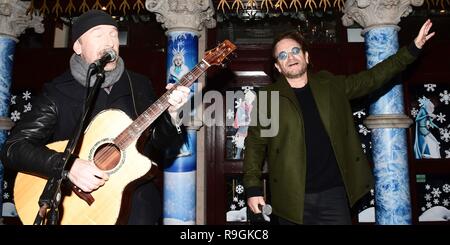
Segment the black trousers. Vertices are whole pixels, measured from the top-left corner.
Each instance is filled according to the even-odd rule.
[[[162,202],[159,191],[153,182],[148,182],[141,185],[135,189],[132,195],[131,207],[130,214],[128,220],[128,225],[157,225],[160,223],[160,219],[162,215]]]
[[[341,186],[339,187],[335,187],[321,192],[313,193],[306,193],[305,198],[303,224],[308,225],[352,225],[350,210],[346,193],[345,188]],[[297,224],[277,216],[279,225],[295,225]]]

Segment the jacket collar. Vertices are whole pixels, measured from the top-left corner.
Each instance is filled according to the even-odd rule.
[[[308,83],[310,87],[319,112],[321,118],[324,125],[326,129],[329,129],[331,125],[329,114],[330,110],[330,98],[331,94],[330,87],[325,83],[315,74],[308,72]],[[277,80],[272,86],[273,90],[279,91],[280,96],[287,98],[292,103],[293,103],[296,109],[301,115],[301,111],[299,103],[294,91],[284,76],[280,76]]]

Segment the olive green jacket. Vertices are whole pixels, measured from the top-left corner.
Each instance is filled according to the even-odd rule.
[[[303,220],[303,207],[305,191],[306,167],[306,151],[302,113],[296,95],[284,77],[262,89],[269,92],[279,91],[279,130],[277,135],[273,137],[261,137],[261,129],[265,129],[260,124],[249,127],[247,137],[245,141],[244,182],[248,197],[261,195],[262,184],[261,177],[261,168],[266,156],[268,161],[271,202],[274,214],[293,222],[302,224]],[[373,177],[368,161],[362,151],[361,144],[354,125],[350,100],[369,94],[379,88],[404,69],[415,60],[414,50],[404,47],[394,55],[370,69],[350,76],[339,76],[323,71],[308,76],[308,82],[311,88],[320,116],[333,148],[346,189],[349,200],[351,206],[373,187]],[[258,115],[270,118],[272,114],[269,105],[268,115],[263,115],[258,105]]]

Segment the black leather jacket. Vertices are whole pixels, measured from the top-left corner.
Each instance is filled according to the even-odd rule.
[[[58,167],[62,154],[47,148],[45,144],[71,138],[79,121],[85,96],[85,88],[76,81],[68,71],[44,86],[43,94],[35,98],[32,110],[26,114],[13,129],[1,152],[2,161],[6,167],[18,171],[40,175],[45,177],[54,176],[58,173]],[[133,119],[147,109],[155,99],[153,91],[149,80],[143,76],[126,70],[120,79],[113,87],[109,95],[101,88],[92,115],[95,115],[102,110],[112,108],[120,109]],[[170,122],[170,117],[166,111],[149,128],[146,135],[148,139],[145,144],[144,153],[148,153],[154,148],[161,150],[170,145],[181,145],[183,141],[182,134],[178,134],[176,127]]]

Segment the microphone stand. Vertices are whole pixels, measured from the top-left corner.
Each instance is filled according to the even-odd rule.
[[[38,203],[40,207],[33,224],[38,225],[46,224],[49,225],[54,225],[58,224],[59,218],[59,206],[61,199],[61,185],[63,181],[68,180],[68,171],[66,168],[70,159],[73,159],[72,155],[78,143],[81,133],[85,128],[86,120],[94,105],[94,99],[97,96],[100,86],[105,80],[105,74],[104,67],[91,64],[88,71],[87,80],[87,89],[89,89],[91,71],[94,67],[96,72],[96,80],[92,89],[90,89],[84,108],[84,112],[72,138],[69,141],[64,151],[63,156],[58,165],[59,175],[49,178],[39,199]],[[79,188],[77,191],[81,191]]]

